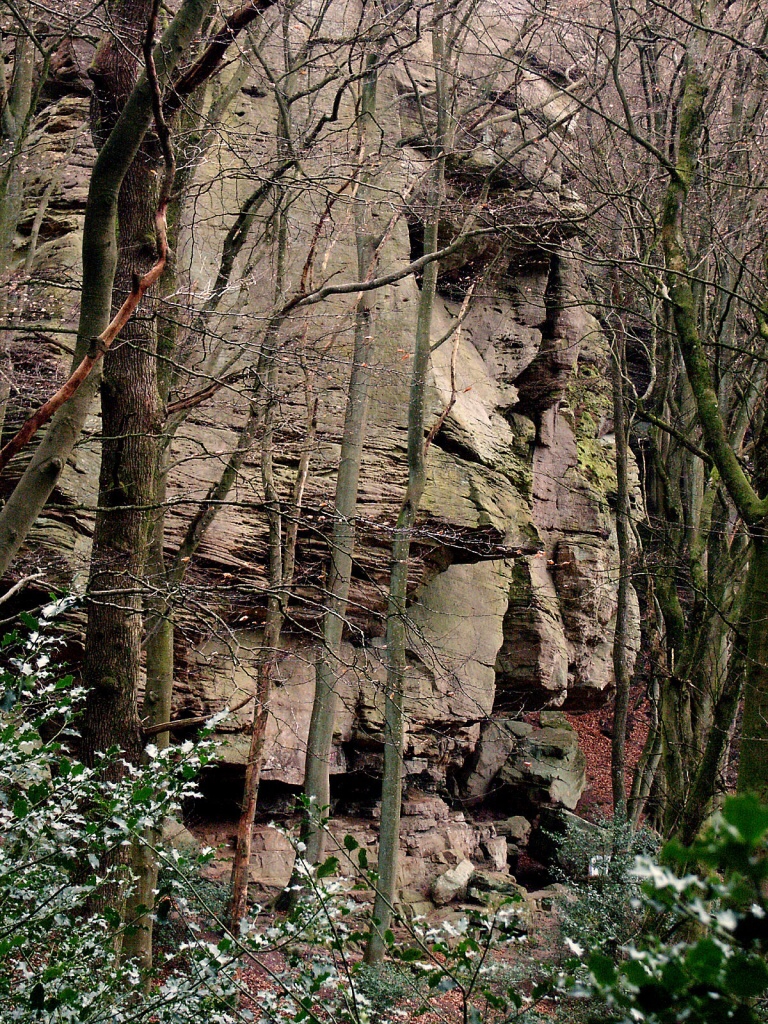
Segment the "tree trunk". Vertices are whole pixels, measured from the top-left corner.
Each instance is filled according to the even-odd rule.
[[[93,765],[97,752],[120,746],[131,763],[137,763],[143,746],[136,702],[139,687],[142,617],[142,582],[147,541],[148,507],[154,497],[154,473],[159,422],[154,318],[149,294],[143,307],[136,310],[105,357],[102,384],[102,452],[98,503],[87,592],[88,616],[82,679],[89,690],[82,728],[82,751],[85,762]],[[114,280],[116,291],[113,314],[120,305],[119,296],[130,291],[135,277],[143,277],[156,262],[155,217],[159,195],[154,163],[148,146],[141,147],[122,180],[117,205],[118,252]],[[116,34],[102,41],[94,61],[94,139],[110,131],[118,116],[117,111],[133,91],[139,70],[134,54],[140,50],[152,10],[152,0],[134,0],[113,10]]]
[[[281,591],[284,583],[282,535],[282,516],[279,496],[275,484],[273,468],[275,390],[278,379],[278,365],[276,359],[277,338],[273,336],[265,340],[268,379],[262,448],[262,475],[269,526],[269,589],[263,644],[257,671],[257,682],[242,805],[238,826],[232,872],[232,892],[229,917],[232,934],[238,934],[240,922],[246,914],[253,829],[257,806],[265,735],[268,719],[272,682],[284,616]],[[284,219],[281,214],[280,244],[286,243]]]
[[[754,537],[753,541],[748,578],[749,586],[744,596],[744,605],[750,615],[744,688],[744,704],[738,782],[738,791],[755,793],[764,800],[768,799],[768,542],[762,537]]]
[[[324,855],[324,829],[318,828],[313,815],[330,804],[330,762],[332,751],[339,679],[343,670],[340,654],[352,573],[359,478],[366,435],[369,392],[375,348],[373,317],[374,293],[366,292],[358,300],[355,316],[354,345],[334,503],[334,517],[323,621],[323,646],[317,658],[315,691],[307,745],[304,794],[314,804],[314,812],[305,815],[304,834],[307,861],[313,865],[321,862]],[[371,233],[371,196],[365,174],[356,198],[355,213],[358,278],[363,281],[370,271],[376,245]],[[362,85],[360,126],[360,159],[365,159],[371,151],[376,105],[376,57],[369,57],[367,63],[375,68]]]
[[[15,264],[14,243],[18,224],[22,213],[24,192],[24,147],[31,125],[35,96],[35,55],[32,51],[32,43],[20,23],[16,27],[10,88],[6,91],[4,66],[3,80],[0,86],[0,318],[4,321],[8,318],[10,299],[8,288]],[[0,434],[3,428],[9,396],[12,371],[8,345],[10,332],[0,328]],[[29,14],[27,4],[22,4],[19,18],[26,18]]]
[[[702,28],[696,32],[688,49],[679,119],[677,163],[670,176],[661,221],[661,234],[666,266],[668,290],[677,335],[705,443],[729,495],[752,537],[751,593],[744,598],[750,617],[744,697],[744,715],[740,757],[739,790],[768,795],[768,584],[768,544],[765,539],[765,525],[768,514],[768,502],[764,499],[768,477],[763,466],[768,458],[768,436],[761,430],[754,445],[753,462],[758,468],[755,477],[750,479],[731,445],[697,322],[683,223],[689,192],[695,177],[701,146],[704,104],[707,90],[707,68],[704,56],[706,37]],[[768,333],[762,313],[761,333]]]
[[[687,796],[676,832],[676,838],[684,845],[689,846],[696,838],[704,823],[712,812],[717,796],[724,788],[720,780],[720,774],[727,750],[730,736],[742,691],[745,659],[741,636],[737,635],[730,657],[726,682],[714,709],[712,725],[693,781]]]
[[[138,765],[144,745],[137,704],[140,683],[144,571],[147,553],[149,518],[148,506],[153,502],[160,418],[157,391],[154,322],[152,312],[145,303],[123,329],[121,342],[106,354],[102,387],[102,414],[103,434],[99,497],[87,594],[88,617],[82,678],[88,691],[81,729],[82,757],[87,764],[97,764],[97,752],[119,746],[128,761]],[[121,250],[116,278],[119,289],[153,263],[155,253],[147,252],[146,238],[153,232],[156,189],[150,167],[137,158],[125,180],[119,203]],[[142,883],[127,909],[126,923],[137,929],[124,935],[124,955],[137,957],[142,968],[151,966],[151,931],[148,916],[154,902],[150,888],[152,852],[138,839],[131,856]],[[127,851],[117,851],[121,860]]]
[[[628,433],[624,386],[625,360],[625,339],[623,331],[620,327],[615,337],[612,358],[612,372],[617,485],[616,525],[619,556],[619,571],[616,622],[613,644],[613,662],[616,688],[611,749],[611,772],[614,816],[623,820],[627,815],[626,774],[626,738],[630,693],[631,676],[628,660],[628,635],[630,622],[629,595],[631,567],[631,542],[628,470]]]
[[[102,457],[99,484],[99,502],[94,533],[88,589],[88,617],[82,678],[88,690],[81,732],[82,758],[91,765],[98,763],[98,751],[120,748],[127,762],[138,764],[143,748],[143,737],[136,704],[141,678],[141,647],[144,592],[143,586],[149,542],[150,508],[156,496],[161,408],[157,374],[155,314],[150,294],[121,331],[121,337],[105,356],[102,386]],[[117,203],[117,222],[120,242],[114,279],[118,295],[126,293],[158,262],[156,220],[160,191],[154,142],[141,145],[122,180]],[[152,0],[137,0],[121,7],[117,21],[122,36],[104,41],[94,63],[96,105],[101,117],[95,122],[95,135],[109,129],[125,96],[135,94],[136,67],[127,56],[140,49],[153,8]],[[122,953],[147,970],[152,966],[152,913],[157,872],[153,833],[135,840],[130,857],[138,875],[138,885],[128,904]],[[127,860],[127,849],[119,849],[108,856],[112,864]],[[122,913],[122,895],[116,891],[110,895]],[[172,157],[166,153],[167,173],[172,173]],[[111,772],[120,773],[120,761]]]
[[[118,198],[125,175],[132,164],[152,120],[152,90],[145,78],[132,90],[106,140],[101,147],[91,176],[83,235],[83,278],[79,326],[73,368],[79,364],[90,348],[91,339],[100,335],[109,322],[117,258],[116,234]],[[78,439],[100,382],[98,371],[92,372],[70,400],[58,410],[18,484],[0,512],[0,576],[5,574],[53,489]],[[188,51],[210,5],[210,0],[186,0],[155,50],[155,64],[160,85],[165,86],[177,64]]]
[[[323,625],[323,646],[317,658],[315,691],[307,745],[306,773],[304,787],[305,796],[313,802],[315,812],[330,804],[329,768],[332,751],[339,679],[344,669],[340,655],[352,572],[359,475],[366,434],[368,396],[372,372],[371,363],[375,350],[369,302],[365,296],[358,305],[352,370],[350,377],[335,497],[331,557],[327,581]],[[313,823],[313,815],[309,815],[305,824],[306,860],[313,865],[322,861],[324,854],[324,831]]]
[[[241,919],[246,915],[253,829],[257,806],[265,736],[269,715],[272,681],[279,651],[280,639],[293,581],[298,523],[309,464],[310,446],[315,424],[316,411],[308,394],[307,441],[297,474],[290,511],[294,524],[283,543],[283,509],[274,474],[274,448],[275,412],[278,402],[279,365],[277,355],[279,325],[283,320],[279,316],[265,337],[260,358],[260,379],[266,378],[261,465],[265,502],[269,527],[269,589],[263,648],[259,662],[250,744],[232,873],[232,892],[229,913],[230,930],[237,935]],[[275,296],[278,305],[282,302],[288,246],[288,216],[283,204],[285,196],[280,192],[277,205],[277,262]],[[287,139],[289,127],[286,123],[285,130]],[[291,88],[290,75],[287,88]]]
[[[384,748],[384,767],[379,848],[379,874],[374,905],[372,924],[365,953],[365,962],[370,964],[382,963],[386,949],[385,934],[389,928],[395,900],[399,855],[399,841],[402,780],[404,683],[406,663],[407,583],[411,539],[425,484],[425,427],[426,381],[430,352],[431,327],[439,263],[435,261],[425,267],[418,311],[408,416],[408,484],[394,533],[386,631],[387,671],[385,699]],[[424,253],[437,252],[439,215],[442,203],[444,172],[442,139],[439,139],[437,157],[433,171],[434,180],[427,206],[429,220],[424,228]]]

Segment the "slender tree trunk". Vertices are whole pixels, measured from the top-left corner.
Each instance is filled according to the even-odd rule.
[[[262,442],[262,475],[269,528],[269,590],[263,643],[257,670],[257,682],[242,805],[238,826],[232,872],[232,892],[230,908],[230,930],[237,935],[240,922],[246,914],[253,829],[257,807],[264,743],[269,714],[269,703],[284,614],[280,593],[283,583],[282,515],[279,495],[275,485],[273,464],[275,391],[278,379],[276,353],[277,337],[266,339],[268,374],[264,434]],[[280,242],[285,242],[284,232]]]
[[[257,806],[265,736],[268,722],[273,677],[278,656],[281,636],[293,581],[298,524],[309,465],[310,451],[316,423],[316,407],[308,392],[307,405],[307,436],[304,452],[300,460],[289,511],[294,524],[287,531],[283,542],[283,509],[274,474],[275,413],[278,403],[279,362],[277,358],[278,330],[277,326],[265,336],[259,367],[267,381],[264,407],[261,469],[269,531],[269,589],[263,648],[259,660],[251,736],[232,873],[232,891],[229,914],[230,929],[235,935],[247,910],[249,876],[253,829]],[[277,205],[277,262],[275,296],[278,306],[284,298],[285,267],[288,253],[288,219],[283,196],[280,192]],[[291,125],[284,124],[286,139]],[[286,88],[293,88],[290,75]]]
[[[648,736],[633,776],[632,789],[628,806],[628,817],[633,829],[637,829],[640,819],[644,812],[655,781],[662,754],[662,738],[659,719],[659,690],[658,681],[653,681],[650,694],[651,714]]]
[[[316,663],[315,693],[308,737],[304,793],[318,811],[330,803],[330,768],[336,712],[338,683],[344,668],[341,658],[341,646],[352,572],[359,475],[366,434],[368,399],[372,371],[371,364],[375,349],[369,302],[362,298],[357,311],[353,365],[350,378],[335,498],[331,558],[327,580],[323,628],[323,646]],[[313,865],[323,860],[325,831],[316,825],[309,814],[305,825],[306,859]]]
[[[683,845],[690,845],[696,838],[703,825],[713,810],[715,801],[722,788],[720,774],[727,749],[742,690],[745,660],[741,637],[737,636],[730,657],[725,685],[714,708],[712,725],[700,761],[681,814],[676,836]]]
[[[743,600],[750,616],[744,688],[744,705],[738,781],[739,792],[754,792],[763,799],[768,799],[768,542],[762,536],[753,538],[748,578],[749,586]]]
[[[30,130],[34,95],[35,59],[31,41],[19,23],[14,46],[11,87],[6,91],[5,71],[3,67],[3,80],[0,84],[0,320],[8,319],[10,300],[8,288],[15,264],[14,243],[18,224],[22,213],[24,192],[24,144]],[[0,328],[0,434],[4,424],[8,400],[10,396],[11,364],[9,349],[10,332]],[[20,17],[27,18],[29,13],[27,4],[21,4]]]
[[[280,641],[293,583],[298,527],[317,422],[317,403],[308,387],[307,410],[307,433],[290,500],[284,517],[273,474],[273,449],[274,409],[269,408],[265,417],[265,433],[262,458],[262,469],[268,508],[270,535],[270,592],[268,597],[264,641],[257,671],[257,684],[241,814],[239,822],[232,876],[232,894],[230,906],[230,928],[236,933],[240,922],[246,913],[253,828],[257,806],[264,746],[273,679],[279,653]],[[272,397],[277,379],[277,365],[272,355],[274,366],[269,387]],[[289,523],[282,538],[283,523],[287,517]]]
[[[316,663],[315,693],[308,737],[304,792],[316,812],[330,804],[330,762],[332,751],[339,679],[343,669],[340,654],[352,572],[359,479],[367,428],[368,401],[375,347],[373,316],[374,293],[367,292],[359,297],[355,315],[354,345],[334,503],[334,516],[323,622],[323,646]],[[355,201],[355,214],[358,278],[363,281],[370,271],[376,245],[371,232],[371,197],[365,174]],[[363,159],[370,153],[376,106],[376,55],[367,60],[375,69],[363,83],[359,126],[361,155]],[[305,816],[304,833],[307,860],[314,865],[323,860],[325,830],[318,828],[311,812]]]
[[[614,816],[623,820],[627,815],[626,776],[626,739],[630,694],[631,675],[629,665],[628,635],[630,622],[629,597],[631,566],[631,538],[628,469],[628,432],[625,400],[624,377],[626,364],[624,331],[620,328],[616,333],[612,363],[615,446],[616,451],[617,495],[616,523],[619,558],[619,571],[616,622],[613,644],[613,662],[616,688],[611,749],[611,772]]]
[[[174,635],[173,620],[168,611],[164,594],[165,576],[164,553],[164,521],[162,512],[166,495],[166,449],[160,455],[161,464],[155,475],[152,519],[149,525],[149,538],[145,574],[150,596],[144,595],[144,609],[147,632],[145,644],[145,687],[141,718],[143,728],[170,721],[174,673],[173,640]],[[126,909],[126,917],[133,927],[124,937],[123,954],[126,959],[134,959],[147,970],[152,966],[153,952],[154,914],[159,867],[155,851],[162,838],[162,827],[148,829],[143,837],[133,843],[131,868],[137,878]],[[165,749],[169,743],[169,731],[162,731],[152,738],[157,749]]]
[[[430,352],[431,328],[439,264],[436,260],[425,267],[418,311],[409,404],[408,427],[408,483],[394,534],[386,630],[387,672],[385,699],[384,745],[384,768],[379,848],[379,873],[371,929],[365,953],[365,962],[369,964],[382,963],[386,949],[385,934],[390,925],[395,898],[399,856],[399,842],[402,781],[404,683],[406,663],[407,586],[411,539],[426,480],[425,455],[425,423],[426,383]],[[424,253],[437,252],[439,219],[444,189],[444,126],[439,126],[432,183],[426,206],[428,219],[424,229]],[[442,75],[441,25],[433,31],[437,77]],[[438,109],[445,97],[443,81],[438,90]],[[447,115],[444,109],[439,117]]]

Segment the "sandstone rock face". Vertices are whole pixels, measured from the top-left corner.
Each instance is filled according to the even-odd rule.
[[[615,484],[607,342],[587,307],[573,219],[579,200],[565,184],[556,137],[521,149],[522,132],[555,122],[572,102],[551,76],[511,70],[498,88],[499,108],[514,115],[485,139],[467,134],[449,161],[443,241],[466,216],[468,198],[507,152],[493,200],[506,219],[526,225],[516,236],[470,240],[442,265],[432,334],[438,341],[456,320],[469,276],[490,267],[457,335],[433,351],[429,373],[429,425],[439,425],[428,452],[427,484],[414,541],[408,631],[405,774],[408,785],[435,793],[460,776],[463,796],[479,801],[503,785],[511,806],[558,802],[573,808],[584,783],[584,768],[574,733],[553,724],[537,731],[514,718],[540,708],[587,706],[605,699],[613,684],[611,653],[618,562],[611,502]],[[339,295],[286,329],[278,389],[277,488],[285,498],[292,488],[305,436],[307,365],[318,402],[317,427],[299,526],[295,593],[277,668],[262,778],[294,788],[302,783],[346,388],[351,359],[353,302]],[[409,373],[419,287],[413,275],[380,289],[375,298],[376,365],[360,488],[360,513],[332,772],[337,779],[375,778],[381,765],[384,667],[383,635],[391,533],[403,492]],[[253,692],[267,585],[267,530],[258,445],[246,460],[232,499],[210,528],[178,599],[176,715],[213,713]],[[74,323],[82,218],[93,149],[81,126],[87,119],[82,53],[61,51],[59,90],[40,115],[41,145],[29,188],[29,215],[57,167],[58,184],[51,194],[34,266],[41,282],[35,297],[67,325]],[[54,495],[58,509],[41,517],[17,573],[30,561],[60,583],[83,589],[98,476],[97,409]],[[171,552],[236,441],[247,407],[242,394],[224,388],[183,423],[174,442],[166,548]],[[244,162],[215,140],[199,177],[177,261],[192,302],[204,302],[216,273],[223,234],[252,185]],[[378,197],[374,217],[384,224],[425,165],[420,117],[406,68],[396,65],[381,72],[378,114],[383,140],[371,173]],[[225,340],[221,364],[245,372],[253,363],[258,328],[272,304],[272,259],[268,250],[242,260],[214,324]],[[431,822],[428,828],[405,825],[406,862],[464,854],[502,863],[502,844],[489,834],[487,848],[434,808],[405,817]],[[267,159],[278,116],[274,99],[255,71],[241,91],[224,127],[249,142],[249,160]],[[317,223],[317,199],[310,190],[292,205],[287,278],[296,285]],[[406,264],[412,254],[409,224],[418,226],[419,211],[409,207],[391,231],[380,257],[382,274]],[[326,247],[322,272],[337,281],[355,278],[355,251],[350,227]],[[245,763],[250,706],[219,726],[223,761]],[[496,46],[513,45],[519,16],[498,17],[490,3],[484,11]],[[270,834],[254,855],[270,878],[279,876],[275,859],[281,840]],[[428,49],[409,66],[421,86],[431,87]],[[461,70],[470,97],[476,64],[492,57],[479,52]],[[353,125],[354,102],[345,99],[338,124]],[[194,353],[193,368],[206,367],[204,346]],[[59,351],[50,374],[61,378],[64,365]],[[306,173],[323,172],[310,154]]]
[[[526,722],[497,718],[483,725],[476,750],[468,771],[461,784],[461,793],[474,802],[490,799],[507,807],[519,807],[527,810],[551,805],[575,808],[586,786],[586,760],[578,745],[578,736],[562,714],[555,712],[541,712],[541,729]],[[515,825],[517,835],[525,835],[525,830]]]

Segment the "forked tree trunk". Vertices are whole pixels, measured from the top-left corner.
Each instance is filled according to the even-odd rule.
[[[661,220],[661,235],[666,265],[668,289],[677,336],[706,446],[724,485],[752,538],[750,589],[744,600],[744,611],[750,618],[744,690],[744,713],[740,754],[739,791],[753,791],[764,798],[768,796],[768,544],[766,540],[768,472],[768,433],[761,429],[754,444],[753,461],[758,470],[750,479],[732,447],[713,382],[705,348],[700,335],[686,249],[684,217],[700,154],[708,71],[705,60],[706,34],[702,27],[695,32],[687,53],[679,120],[677,164],[670,175]],[[765,312],[759,311],[761,334],[768,335]]]

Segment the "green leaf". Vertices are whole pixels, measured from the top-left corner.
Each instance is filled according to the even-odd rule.
[[[49,794],[49,788],[47,784],[43,783],[38,783],[30,786],[27,791],[28,797],[32,804],[38,804],[44,800]]]
[[[588,960],[588,967],[597,984],[601,986],[610,986],[615,982],[616,976],[616,969],[611,959],[601,954],[595,954]]]
[[[105,919],[111,927],[116,928],[120,926],[122,919],[118,911],[111,907],[105,907],[103,914]]]
[[[359,867],[363,870],[368,870],[368,863],[367,852],[365,848],[361,848],[358,852],[358,861]]]
[[[685,959],[686,966],[690,973],[698,980],[706,984],[713,984],[717,982],[724,955],[719,945],[710,938],[705,938],[698,941],[689,951]]]
[[[682,991],[687,986],[688,978],[680,965],[676,960],[672,960],[663,967],[661,974],[663,983],[668,990],[672,992]]]
[[[422,959],[424,954],[423,954],[422,950],[417,947],[410,947],[399,951],[398,957],[405,962],[413,962]]]
[[[768,967],[762,958],[754,955],[740,954],[730,959],[727,964],[725,974],[725,983],[728,990],[739,999],[750,999],[759,995],[768,989]]]
[[[23,611],[19,613],[19,618],[23,625],[27,628],[34,631],[38,630],[39,626],[39,621],[27,612]]]
[[[725,821],[736,829],[747,843],[754,845],[768,830],[768,808],[753,793],[729,797],[725,800],[722,813]]]
[[[21,797],[16,800],[13,805],[13,812],[16,818],[25,818],[29,810],[29,804],[25,798]]]
[[[331,856],[322,864],[318,867],[316,875],[317,879],[323,879],[335,874],[338,868],[339,864],[338,858]]]
[[[353,836],[349,835],[345,835],[344,840],[344,845],[346,849],[350,852],[352,852],[358,848],[360,844],[355,840]]]
[[[628,960],[622,967],[622,974],[628,980],[630,984],[638,988],[650,981],[650,976],[643,964],[636,960]]]
[[[643,986],[637,994],[637,1004],[642,1011],[651,1014],[661,1014],[671,1006],[674,998],[663,986],[657,983],[651,983]]]

